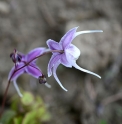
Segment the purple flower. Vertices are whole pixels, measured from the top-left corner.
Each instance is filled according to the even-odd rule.
[[[68,90],[66,89],[65,89],[59,80],[56,74],[57,66],[58,68],[59,64],[62,64],[67,67],[71,68],[72,66],[76,68],[77,69],[82,71],[96,76],[100,78],[101,78],[100,76],[92,72],[87,70],[80,67],[76,64],[76,60],[78,59],[80,55],[80,51],[75,45],[71,44],[72,40],[77,36],[81,34],[88,33],[103,32],[102,30],[96,30],[82,31],[76,32],[76,31],[78,27],[76,27],[72,29],[67,32],[61,39],[59,43],[54,41],[54,40],[49,39],[47,42],[48,47],[52,50],[57,50],[60,52],[52,52],[53,54],[49,62],[48,67],[48,76],[49,78],[52,74],[52,72],[54,77],[58,83],[62,88],[63,89],[66,91]]]
[[[37,57],[41,55],[45,52],[45,48],[37,48],[31,51],[26,55],[25,55],[21,53],[18,53],[15,49],[14,54],[13,52],[10,56],[15,64],[15,65],[11,70],[8,77],[8,80],[13,81],[15,87],[20,97],[22,97],[22,94],[21,94],[16,82],[17,78],[24,73],[26,73],[38,79],[40,79],[41,75],[43,78],[41,79],[44,79],[44,76],[41,71],[36,64]],[[45,81],[44,83],[46,83]],[[19,58],[21,59],[18,59]]]

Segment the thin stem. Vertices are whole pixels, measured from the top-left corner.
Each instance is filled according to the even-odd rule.
[[[10,80],[9,80],[5,91],[2,103],[2,106],[0,114],[0,118],[1,118],[4,108],[4,107],[6,100],[7,94],[10,84]]]

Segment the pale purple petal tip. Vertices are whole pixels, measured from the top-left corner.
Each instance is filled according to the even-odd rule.
[[[69,90],[65,89],[59,80],[56,73],[56,70],[60,63],[61,62],[57,62],[57,63],[53,68],[53,75],[56,80],[60,86],[63,90],[67,91]]]
[[[36,57],[37,57],[42,54],[43,54],[45,50],[46,49],[42,47],[40,48],[36,48],[31,51],[27,54],[27,60],[28,62],[32,60]]]
[[[50,39],[48,41],[47,39],[47,44],[50,49],[53,50],[62,50],[62,46],[57,42],[53,41],[55,40]]]
[[[17,85],[16,80],[14,80],[13,83],[15,88],[17,92],[20,97],[24,97],[23,96],[20,91],[18,86]]]
[[[84,72],[91,74],[98,77],[99,78],[100,78],[102,77],[97,74],[87,70],[80,67],[74,62],[73,66],[77,69]]]
[[[67,32],[61,39],[59,43],[62,44],[63,48],[66,49],[64,48],[68,47],[69,44],[70,46],[70,44],[74,38],[75,36],[76,31],[78,27],[76,27],[72,29]]]

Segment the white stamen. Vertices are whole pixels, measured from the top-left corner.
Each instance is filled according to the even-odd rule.
[[[15,87],[15,89],[16,89],[18,94],[19,94],[20,97],[24,97],[23,96],[20,91],[18,86],[17,85],[16,81],[14,79],[13,83]]]

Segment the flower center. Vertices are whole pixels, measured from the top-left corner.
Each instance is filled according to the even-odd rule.
[[[64,52],[64,50],[60,50],[59,53],[63,54]]]

